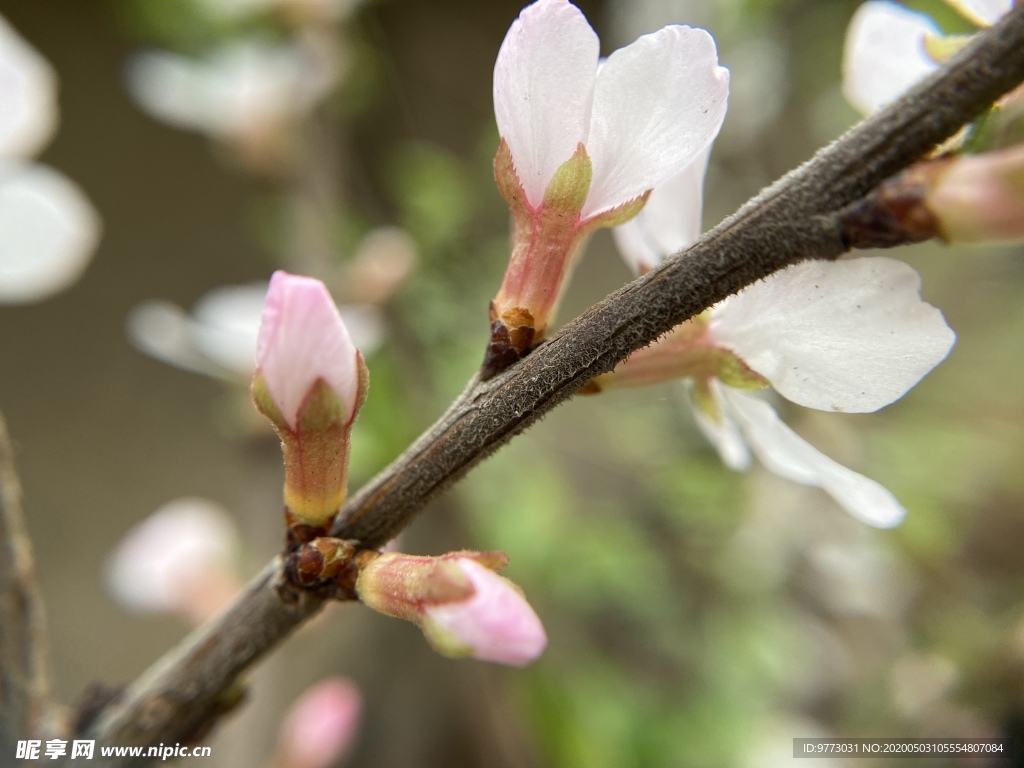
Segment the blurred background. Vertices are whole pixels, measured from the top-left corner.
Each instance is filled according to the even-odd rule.
[[[367,351],[372,386],[353,438],[351,487],[357,487],[401,452],[451,401],[480,363],[487,335],[487,308],[507,261],[507,209],[494,187],[491,164],[496,145],[490,77],[498,48],[521,3],[460,0],[138,0],[5,2],[0,12],[51,64],[59,80],[60,130],[39,158],[76,182],[103,220],[99,247],[80,280],[62,293],[32,303],[0,305],[0,405],[13,438],[49,621],[59,695],[73,703],[95,682],[126,684],[187,633],[200,612],[108,588],[109,559],[129,530],[172,501],[215,511],[226,553],[200,592],[230,592],[277,551],[281,543],[279,453],[271,430],[256,418],[244,387],[262,286],[276,267],[317,275],[329,283]],[[362,693],[361,722],[342,762],[371,766],[774,766],[788,763],[794,736],[972,737],[1024,732],[1024,357],[1024,255],[1019,248],[962,249],[928,244],[893,252],[922,273],[924,298],[942,309],[960,339],[949,358],[903,400],[876,414],[855,416],[782,409],[789,424],[824,452],[891,489],[910,513],[892,532],[871,529],[842,512],[823,492],[778,479],[758,467],[743,476],[727,470],[696,430],[677,386],[575,398],[427,508],[401,540],[402,551],[433,554],[464,548],[502,549],[550,635],[545,656],[524,672],[441,658],[431,651],[416,628],[351,605],[331,606],[251,674],[246,704],[209,738],[213,766],[271,766],[283,715],[305,689],[329,675],[349,678]],[[600,35],[604,54],[670,22],[708,27],[732,76],[731,106],[709,170],[704,224],[708,227],[859,119],[839,93],[842,42],[855,0],[597,0],[579,3]],[[568,319],[631,278],[603,231],[594,237],[560,313]],[[953,32],[962,24],[940,3],[920,2]]]

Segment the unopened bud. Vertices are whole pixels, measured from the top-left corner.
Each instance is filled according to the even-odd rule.
[[[286,567],[289,578],[298,585],[308,587],[332,579],[350,564],[356,551],[355,545],[345,540],[331,537],[319,537],[300,546],[289,555]]]
[[[978,155],[960,156],[937,168],[926,198],[926,205],[936,218],[940,236],[951,242],[990,242],[1013,241],[1024,238],[1024,144]]]
[[[328,768],[339,764],[349,751],[358,729],[362,706],[362,697],[354,682],[344,678],[329,678],[308,689],[291,707],[282,726],[274,768]]]
[[[270,283],[257,346],[257,368],[252,387],[253,399],[258,409],[269,418],[281,439],[285,466],[284,504],[295,521],[310,527],[316,534],[329,524],[346,495],[350,431],[368,387],[368,372],[327,290],[320,281],[276,271]]]
[[[363,565],[355,587],[362,602],[377,611],[413,622],[419,626],[434,649],[450,658],[469,657],[515,666],[524,666],[535,660],[546,647],[547,639],[539,618],[513,583],[494,572],[508,563],[503,553],[462,551],[436,557],[419,557],[396,553],[384,554]]]

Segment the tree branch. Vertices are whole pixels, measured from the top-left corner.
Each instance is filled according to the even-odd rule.
[[[20,739],[44,737],[55,730],[58,713],[54,700],[44,611],[35,579],[33,554],[21,507],[21,489],[15,469],[13,452],[2,415],[0,415],[0,753],[9,757],[15,755],[15,742]]]
[[[430,499],[595,377],[680,323],[780,268],[808,258],[836,258],[847,250],[847,241],[835,214],[845,206],[860,199],[883,180],[916,161],[1024,79],[1024,6],[1018,6],[997,26],[985,32],[944,67],[896,103],[864,122],[750,201],[689,249],[595,305],[520,363],[486,383],[475,379],[429,431],[344,505],[334,532],[340,537],[358,539],[372,548],[396,535]],[[133,684],[118,701],[105,708],[86,736],[113,745],[172,743],[181,740],[216,712],[218,698],[236,677],[319,608],[319,600],[281,586],[280,564],[275,560],[225,614],[191,636]],[[111,757],[97,766],[124,766],[131,761]]]

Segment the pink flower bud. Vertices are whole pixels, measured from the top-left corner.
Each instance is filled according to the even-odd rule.
[[[381,555],[364,566],[360,573],[356,587],[361,600],[374,610],[411,621],[419,626],[432,646],[441,654],[455,658],[470,656],[482,660],[515,666],[525,666],[540,656],[548,641],[539,619],[518,588],[510,581],[496,574],[495,570],[507,564],[507,558],[501,553],[485,553],[463,551],[437,557],[419,557],[396,553]]]
[[[1024,240],[1024,144],[1005,149],[976,155],[967,155],[928,166],[932,171],[925,205],[935,218],[942,237],[951,242],[989,242]]]
[[[318,280],[277,271],[270,281],[257,344],[256,362],[266,387],[282,417],[290,428],[297,429],[300,410],[318,381],[324,381],[341,402],[346,423],[351,422],[361,402],[361,360],[334,302],[323,283]]]
[[[253,384],[253,398],[258,409],[270,419],[281,439],[286,471],[285,502],[289,511],[301,523],[321,530],[333,517],[346,495],[349,439],[352,424],[365,397],[368,380],[366,368],[326,288],[319,280],[277,272],[271,278],[257,344],[257,369]]]
[[[329,768],[340,763],[349,750],[358,729],[362,705],[361,695],[354,683],[344,678],[330,678],[311,687],[293,704],[281,728],[276,768]]]

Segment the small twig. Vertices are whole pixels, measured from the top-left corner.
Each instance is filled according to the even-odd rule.
[[[603,300],[522,361],[498,377],[480,384],[476,379],[427,433],[345,505],[334,534],[377,547],[399,532],[428,500],[579,389],[584,384],[683,321],[780,268],[808,258],[837,258],[847,247],[836,213],[918,159],[1024,79],[1024,6],[1018,7],[903,99],[863,123],[746,204],[687,251]],[[282,602],[273,586],[280,581],[279,564],[273,564],[259,576],[228,613],[192,635],[127,689],[124,696],[104,711],[85,736],[112,745],[175,743],[217,711],[217,699],[238,675],[318,609],[318,600],[306,595],[294,606]],[[130,765],[130,758],[98,760],[96,767]]]
[[[14,758],[17,740],[47,737],[57,731],[60,712],[53,700],[53,690],[44,610],[35,578],[33,554],[21,507],[21,487],[15,470],[13,453],[2,414],[0,414],[0,754],[5,760]]]

